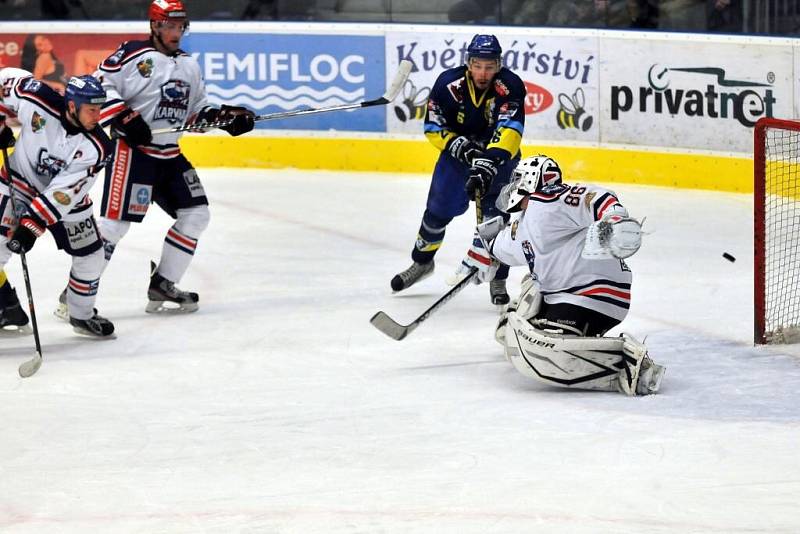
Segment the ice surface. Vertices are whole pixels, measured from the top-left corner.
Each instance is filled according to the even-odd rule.
[[[644,398],[553,389],[527,380],[510,367],[492,337],[496,315],[485,286],[469,287],[400,343],[387,338],[368,323],[378,309],[407,324],[447,290],[443,280],[455,269],[472,236],[472,215],[461,216],[450,226],[433,276],[405,292],[392,296],[388,280],[408,265],[428,186],[428,177],[291,171],[248,171],[232,169],[200,172],[211,200],[212,220],[181,287],[200,292],[200,312],[184,316],[156,317],[144,314],[149,260],[158,257],[169,219],[155,209],[123,239],[101,285],[98,308],[117,325],[118,340],[97,342],[78,336],[51,314],[69,273],[69,259],[44,237],[28,256],[44,351],[44,365],[33,378],[19,379],[16,366],[33,354],[32,337],[0,340],[0,533],[82,532],[477,533],[800,532],[800,361],[797,347],[752,347],[752,203],[749,196],[622,185],[612,185],[634,216],[647,217],[645,245],[629,262],[634,272],[634,305],[622,328],[645,340],[654,359],[668,368],[660,395]],[[16,257],[6,269],[22,297],[25,291]],[[514,269],[509,287],[515,293],[523,270]],[[734,264],[722,258],[724,251],[738,258]]]

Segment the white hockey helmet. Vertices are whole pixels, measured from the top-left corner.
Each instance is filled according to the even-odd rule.
[[[562,177],[561,170],[556,161],[545,155],[539,155],[528,157],[520,161],[512,174],[512,181],[505,189],[508,200],[503,211],[510,213],[521,210],[522,199],[546,186],[562,183]],[[502,192],[500,197],[506,197]]]

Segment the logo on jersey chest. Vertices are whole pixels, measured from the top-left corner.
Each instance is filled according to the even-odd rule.
[[[137,69],[139,74],[144,78],[148,78],[152,75],[154,66],[152,58],[148,58],[137,63]]]
[[[190,85],[182,80],[170,80],[161,87],[161,99],[155,111],[153,120],[166,120],[172,124],[181,123],[185,120],[188,110],[188,104],[190,93]]]
[[[35,111],[34,110],[31,120],[31,127],[33,132],[36,133],[40,131],[45,127],[46,123],[46,119],[44,118]]]
[[[448,84],[448,89],[452,96],[455,101],[459,103],[463,102],[464,98],[464,90],[463,79],[459,79]]]
[[[50,154],[45,148],[41,148],[38,153],[36,169],[37,174],[44,176],[47,176],[52,179],[64,169],[66,165],[65,161]]]

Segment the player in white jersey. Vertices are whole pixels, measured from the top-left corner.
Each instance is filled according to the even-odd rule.
[[[235,137],[254,128],[254,114],[245,108],[224,105],[219,109],[208,104],[200,67],[196,59],[179,49],[180,41],[189,24],[183,2],[179,0],[153,0],[148,11],[151,33],[149,40],[126,42],[100,65],[96,74],[110,96],[102,111],[101,124],[111,124],[112,130],[120,138],[115,141],[114,162],[106,171],[101,209],[100,229],[105,245],[106,262],[110,259],[116,246],[129,229],[131,222],[141,222],[153,201],[175,220],[165,237],[159,264],[152,267],[146,312],[175,311],[191,312],[198,309],[199,295],[175,287],[189,267],[199,239],[209,222],[208,201],[202,184],[190,162],[183,156],[177,143],[181,133],[152,136],[150,130],[231,119],[233,123],[222,128]]]
[[[0,268],[0,333],[30,333],[29,319],[20,304],[15,290],[8,281],[5,271]],[[7,125],[11,122],[17,123],[13,114],[4,104],[4,98],[10,94],[12,86],[20,78],[32,77],[31,72],[21,69],[7,67],[0,69],[0,118],[5,118],[1,122]],[[8,128],[0,128],[0,147],[13,143],[13,132]]]
[[[502,225],[499,220],[479,227],[479,236],[469,255],[470,263],[480,270],[479,278],[491,278],[496,261],[509,265],[527,265],[531,273],[524,279],[521,295],[499,320],[496,337],[504,346],[506,356],[522,374],[558,386],[623,392],[630,395],[656,393],[665,369],[653,363],[647,355],[646,347],[627,334],[617,337],[601,337],[625,318],[630,306],[632,274],[624,260],[638,250],[641,243],[640,223],[629,216],[613,191],[591,184],[565,185],[558,164],[548,156],[540,155],[522,160],[513,173],[513,181],[500,195],[503,210],[514,215],[510,224],[498,232]]]
[[[0,76],[3,87],[3,112],[17,119],[22,127],[17,142],[6,125],[0,131],[0,148],[16,147],[3,168],[0,189],[0,264],[5,265],[13,252],[29,251],[44,232],[50,230],[58,247],[73,257],[66,296],[67,312],[65,317],[78,333],[101,337],[112,336],[114,324],[97,314],[94,307],[103,261],[102,243],[97,231],[89,191],[110,154],[110,141],[98,124],[102,105],[107,95],[98,81],[90,76],[73,77],[69,80],[63,97],[42,82],[22,73],[2,70]],[[4,308],[10,294],[0,287]],[[10,193],[9,184],[13,187],[14,200]]]

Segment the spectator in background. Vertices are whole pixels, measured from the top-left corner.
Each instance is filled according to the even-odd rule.
[[[631,29],[656,29],[659,25],[659,11],[658,0],[627,0],[627,6],[631,21],[630,26]]]
[[[44,82],[59,93],[63,95],[67,80],[64,65],[57,57],[54,52],[54,48],[50,38],[42,34],[28,34],[23,45],[20,67],[33,73],[33,77]]]
[[[278,11],[277,0],[250,0],[246,6],[240,18],[244,20],[258,19],[277,20],[278,16]],[[264,10],[262,14],[262,9]]]
[[[742,32],[743,21],[742,16],[742,6],[740,0],[707,0],[707,31],[712,32],[735,33]]]
[[[41,0],[41,18],[44,20],[54,19],[55,20],[65,20],[71,18],[70,9],[69,5],[76,6],[81,6],[81,0]]]
[[[448,19],[450,23],[467,24],[496,22],[496,7],[493,3],[488,1],[468,0],[460,0],[451,6],[448,12]]]
[[[547,14],[547,26],[564,27],[582,27],[587,28],[600,27],[605,25],[607,4],[606,0],[556,0],[551,6]]]

